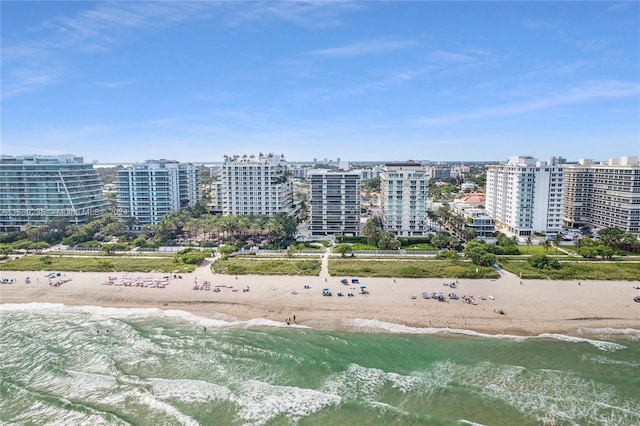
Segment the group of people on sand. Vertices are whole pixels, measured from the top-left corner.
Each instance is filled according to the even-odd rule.
[[[293,317],[290,317],[286,318],[285,323],[286,321],[287,325],[292,325],[290,324],[296,323],[296,315],[293,315]]]

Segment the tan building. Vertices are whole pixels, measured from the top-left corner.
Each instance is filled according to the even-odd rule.
[[[581,159],[578,164],[564,165],[564,177],[565,181],[564,194],[563,222],[566,227],[577,228],[584,226],[592,228],[601,228],[614,227],[640,236],[640,164],[636,156],[618,158],[598,163],[590,159]]]

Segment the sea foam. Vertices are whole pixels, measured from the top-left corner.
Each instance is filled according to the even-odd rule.
[[[523,341],[527,339],[546,338],[559,340],[576,343],[588,343],[604,351],[615,351],[625,349],[625,346],[617,343],[559,334],[546,333],[535,336],[523,336],[503,334],[491,334],[478,332],[471,330],[451,328],[422,328],[403,326],[405,325],[391,323],[368,319],[349,319],[344,321],[345,325],[355,328],[361,331],[373,331],[414,334],[434,334],[443,333],[460,334],[470,336],[490,338],[509,339],[516,341]],[[623,334],[634,335],[629,331],[634,329],[625,329]]]

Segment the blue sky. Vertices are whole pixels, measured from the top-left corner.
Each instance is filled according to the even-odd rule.
[[[640,153],[640,5],[636,2],[163,2],[1,2],[2,69],[1,152],[9,155],[70,153],[105,162],[143,161],[150,158],[167,158],[185,161],[221,161],[224,155],[276,152],[295,162],[317,159],[472,161],[506,160],[508,155],[603,159]]]

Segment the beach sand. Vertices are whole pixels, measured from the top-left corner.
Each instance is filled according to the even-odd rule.
[[[456,280],[449,279],[360,278],[360,284],[351,284],[351,277],[256,276],[250,275],[231,276],[211,273],[208,262],[192,273],[181,274],[181,279],[171,279],[167,288],[146,288],[102,285],[108,277],[163,277],[163,273],[88,273],[66,272],[63,277],[72,279],[58,287],[50,285],[43,271],[2,271],[2,278],[14,278],[15,284],[0,284],[0,303],[55,303],[109,307],[176,309],[191,312],[205,317],[220,318],[219,313],[238,320],[264,318],[284,323],[295,316],[297,324],[319,329],[349,329],[349,323],[367,324],[367,320],[423,328],[444,328],[468,330],[491,334],[534,335],[549,333],[583,335],[585,329],[640,329],[640,303],[635,303],[633,297],[640,292],[634,288],[639,282],[601,281],[568,281],[522,280],[508,273],[498,279],[460,280],[455,290],[442,285]],[[421,297],[423,291],[474,295],[477,305],[447,299],[446,303]],[[207,280],[211,282],[212,291],[193,290],[196,280],[200,284]],[[220,292],[213,292],[215,284],[226,284],[240,289],[236,293],[230,288],[222,288]],[[322,296],[324,287],[332,289],[333,297]],[[366,285],[369,295],[360,294],[360,285]],[[349,278],[349,285],[340,284],[341,278]],[[347,292],[355,293],[355,297],[346,297]],[[25,277],[30,277],[30,284],[25,284]],[[346,296],[338,297],[337,292],[343,292]],[[250,292],[241,291],[248,285]]]

